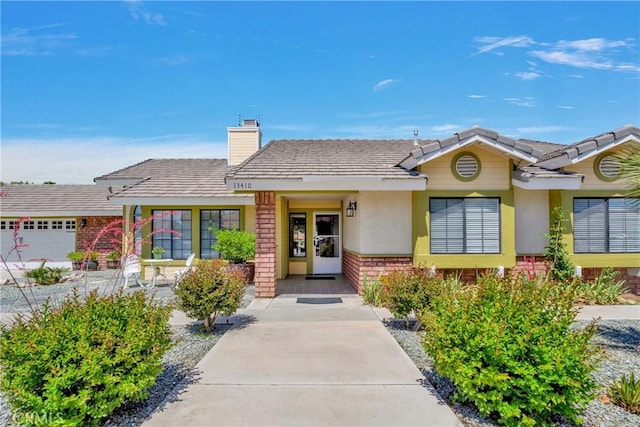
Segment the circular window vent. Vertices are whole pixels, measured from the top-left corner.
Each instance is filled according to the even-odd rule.
[[[465,154],[458,158],[455,164],[455,169],[458,174],[459,175],[464,178],[471,178],[475,176],[478,172],[479,168],[478,162],[476,158],[470,155]]]
[[[619,162],[612,156],[609,155],[602,158],[599,163],[598,167],[601,174],[605,177],[611,179],[616,178],[620,172],[621,167]]]

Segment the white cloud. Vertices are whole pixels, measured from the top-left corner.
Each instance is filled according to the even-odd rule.
[[[529,71],[527,72],[519,72],[515,74],[515,75],[523,80],[534,80],[542,76],[541,74],[535,71]]]
[[[474,99],[482,99],[487,97],[484,95],[472,94],[468,96],[469,98]]]
[[[461,128],[459,125],[453,124],[441,124],[443,125],[438,125],[432,126],[428,129],[433,132],[441,134],[444,133],[450,133]]]
[[[516,36],[500,38],[500,37],[485,36],[473,38],[475,41],[481,44],[477,52],[476,52],[470,56],[474,56],[482,53],[486,53],[502,47],[526,47],[535,43],[534,40],[527,36],[521,35],[523,36]]]
[[[163,26],[166,24],[163,15],[159,13],[155,13],[150,11],[144,4],[142,0],[124,0],[124,2],[127,6],[131,17],[136,21],[141,20],[151,25],[159,25]]]
[[[151,158],[227,158],[227,141],[210,141],[196,135],[165,135],[156,137],[139,139],[116,137],[70,138],[51,139],[19,138],[2,138],[1,180],[5,182],[25,180],[40,184],[48,179],[60,184],[92,184],[93,178]]]
[[[562,109],[573,110],[576,108],[574,106],[566,105],[558,105],[558,108]]]
[[[571,66],[579,68],[590,68],[604,70],[608,70],[614,68],[610,61],[600,58],[596,58],[580,52],[570,52],[557,50],[553,51],[545,51],[535,50],[530,52],[530,54],[546,62]]]
[[[582,51],[600,51],[611,48],[628,46],[627,42],[619,40],[610,41],[602,38],[592,38],[588,39],[569,41],[562,40],[556,43],[556,49],[572,49]]]
[[[1,40],[2,55],[17,56],[42,56],[51,55],[56,51],[68,47],[72,41],[78,38],[77,34],[70,32],[61,32],[51,31],[51,29],[63,26],[65,24],[50,24],[42,26],[29,28],[14,28],[2,35]]]
[[[387,88],[392,85],[399,83],[401,81],[398,79],[387,79],[379,82],[373,87],[373,91],[378,91],[383,90]]]
[[[535,101],[535,99],[531,97],[526,97],[524,98],[504,98],[504,101],[508,102],[508,103],[522,107],[534,107],[536,106]]]

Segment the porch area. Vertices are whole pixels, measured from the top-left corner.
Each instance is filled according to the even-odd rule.
[[[330,275],[290,275],[283,279],[276,280],[276,296],[322,295],[358,296],[357,292],[347,281],[344,275],[340,274],[332,274]]]

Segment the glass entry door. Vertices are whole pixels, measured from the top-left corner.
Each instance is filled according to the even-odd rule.
[[[314,213],[313,264],[313,274],[338,274],[342,272],[341,248],[340,227],[340,213],[322,213],[318,212]]]

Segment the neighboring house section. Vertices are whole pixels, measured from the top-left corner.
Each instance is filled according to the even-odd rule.
[[[256,296],[271,297],[277,293],[277,280],[291,274],[321,275],[343,273],[356,290],[361,291],[364,279],[413,264],[462,275],[469,280],[486,271],[506,272],[525,268],[545,269],[543,256],[552,208],[559,206],[572,213],[565,237],[574,262],[590,275],[607,266],[617,267],[631,288],[640,291],[639,207],[623,197],[626,189],[618,177],[613,153],[640,146],[640,131],[635,126],[625,127],[570,146],[505,137],[494,131],[475,127],[440,140],[274,140],[227,173],[226,188],[240,194],[255,194],[257,247],[256,262]]]
[[[15,251],[9,254],[14,245],[13,236],[14,226],[19,218],[29,218],[20,224],[18,232],[18,243],[28,245],[21,248],[21,258],[23,262],[44,259],[57,262],[66,260],[66,254],[75,250],[82,251],[93,241],[104,226],[121,218],[121,209],[112,205],[107,199],[108,193],[107,189],[89,185],[54,185],[3,185],[0,189],[2,196],[0,200],[0,231],[2,255],[12,264],[20,261]],[[99,240],[95,250],[108,253],[112,248],[112,242],[107,238]],[[100,263],[105,263],[103,258]]]
[[[212,248],[215,238],[209,228],[236,228],[252,232],[255,230],[255,211],[253,194],[236,194],[225,187],[225,175],[230,171],[226,159],[150,159],[94,179],[98,186],[109,189],[111,203],[122,206],[126,228],[140,219],[154,216],[154,220],[144,226],[138,233],[138,249],[142,258],[151,258],[151,247],[159,246],[165,249],[163,257],[173,259],[172,267],[183,266],[191,253],[195,253],[197,258],[211,258],[219,256]],[[241,126],[229,128],[230,146],[237,140],[243,149],[232,153],[235,159],[239,159],[243,152],[253,153],[260,148],[260,130],[256,121],[245,121]],[[172,229],[175,233],[167,232]]]

